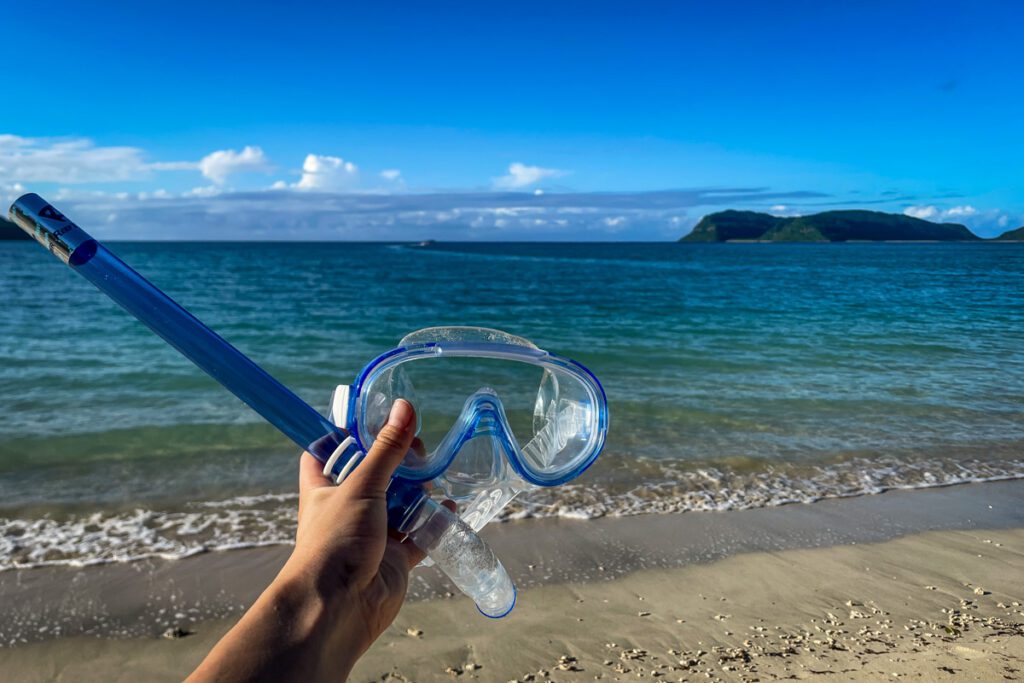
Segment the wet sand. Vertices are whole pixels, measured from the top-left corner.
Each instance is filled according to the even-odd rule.
[[[904,492],[744,512],[696,513],[585,521],[550,520],[499,525],[487,534],[523,589],[515,612],[503,621],[486,621],[463,597],[444,598],[447,587],[431,570],[419,573],[414,584],[415,598],[357,668],[352,680],[771,680],[790,677],[820,679],[1014,680],[1024,671],[1024,482],[1016,481]],[[149,562],[79,569],[32,570],[0,573],[0,667],[6,680],[176,680],[188,672],[272,576],[288,552],[284,547],[207,554],[175,562]],[[192,635],[168,639],[160,636],[168,628]]]

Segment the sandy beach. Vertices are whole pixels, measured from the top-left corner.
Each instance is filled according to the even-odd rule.
[[[1016,680],[1024,671],[1024,484],[1012,481],[870,496],[739,512],[658,515],[586,521],[546,520],[498,525],[488,534],[522,588],[517,609],[505,620],[485,621],[465,598],[446,595],[447,585],[430,570],[419,573],[412,597],[395,624],[358,665],[352,681],[479,680],[483,681],[682,680],[756,681],[792,678],[822,680]],[[5,647],[0,652],[4,680],[177,680],[187,674],[279,567],[288,549],[277,547],[209,554],[175,562],[146,562],[78,569],[32,570],[0,573],[0,599]]]
[[[0,122],[0,548],[0,683],[164,683],[203,673],[299,680],[320,677],[364,683],[488,683],[860,681],[1024,681],[1024,145],[1021,37],[1024,2],[700,2],[478,3],[268,2],[84,3],[5,2],[0,52],[9,103]]]

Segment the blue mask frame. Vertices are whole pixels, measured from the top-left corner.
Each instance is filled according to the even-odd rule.
[[[600,381],[582,364],[537,348],[498,342],[464,341],[432,341],[403,346],[384,353],[369,363],[360,373],[348,396],[348,429],[356,439],[361,449],[366,452],[370,445],[359,427],[365,416],[365,407],[361,399],[366,386],[381,373],[407,362],[437,356],[459,356],[493,358],[526,363],[571,376],[587,389],[594,412],[592,436],[579,456],[565,465],[546,472],[530,463],[511,430],[499,397],[492,391],[479,391],[468,398],[461,412],[450,430],[422,467],[413,468],[403,464],[396,471],[395,476],[413,482],[427,482],[439,477],[449,468],[463,446],[472,438],[480,438],[478,431],[482,422],[489,424],[489,436],[500,444],[500,449],[516,474],[525,481],[538,486],[547,487],[560,485],[576,478],[590,467],[600,454],[605,442],[608,425],[607,399]]]

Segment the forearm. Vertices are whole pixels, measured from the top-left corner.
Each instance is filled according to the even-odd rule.
[[[349,627],[353,616],[342,600],[324,598],[305,580],[281,574],[258,599],[242,618],[219,642],[188,680],[193,683],[209,681],[244,681],[263,680],[290,681],[345,680],[362,649],[354,640],[355,630]]]
[[[409,572],[425,555],[413,546],[388,538],[386,492],[392,474],[412,445],[415,414],[409,402],[396,401],[388,421],[357,470],[338,487],[322,475],[322,465],[308,453],[300,457],[300,500],[295,549],[279,575],[236,625],[219,642],[191,676],[190,682],[263,680],[313,682],[345,680],[357,660],[395,618],[407,591]]]

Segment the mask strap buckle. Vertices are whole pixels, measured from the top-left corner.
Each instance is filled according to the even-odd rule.
[[[353,387],[349,385],[338,385],[332,395],[330,410],[330,417],[332,422],[339,427],[350,430],[350,418],[355,416],[350,416],[350,405]]]

